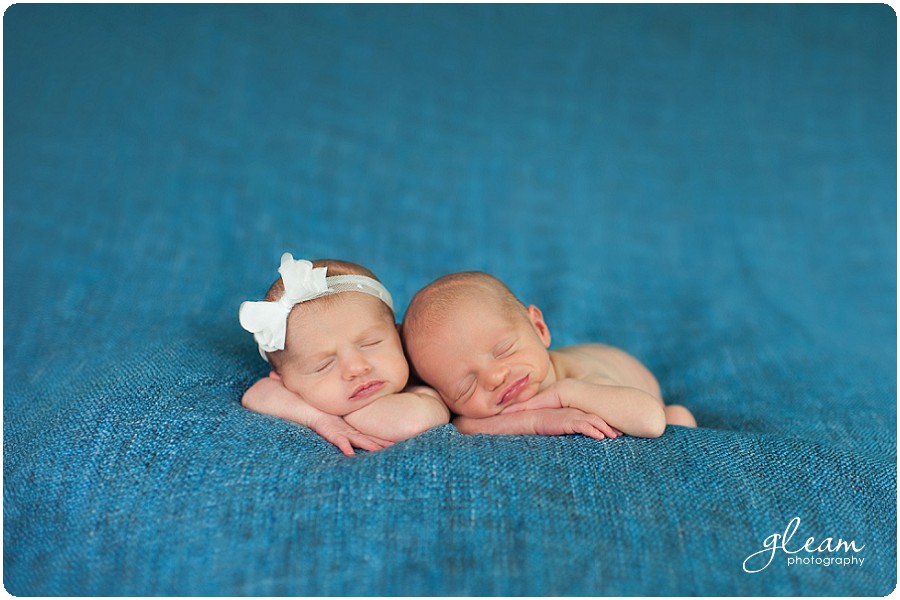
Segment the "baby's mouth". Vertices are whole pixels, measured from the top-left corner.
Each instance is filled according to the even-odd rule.
[[[364,398],[372,394],[380,389],[385,385],[384,381],[375,380],[363,383],[356,388],[350,397],[351,400],[356,400]]]
[[[516,381],[505,389],[502,394],[498,403],[500,405],[511,403],[515,398],[529,382],[530,376],[526,375]]]

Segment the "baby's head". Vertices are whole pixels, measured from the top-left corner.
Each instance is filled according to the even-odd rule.
[[[390,296],[371,271],[353,263],[338,260],[294,261],[290,254],[284,254],[279,272],[283,275],[272,284],[263,302],[244,302],[241,307],[241,324],[255,335],[261,352],[286,387],[314,407],[327,413],[342,416],[360,409],[378,398],[401,391],[407,384],[409,370],[396,326]],[[288,289],[285,293],[285,276]]]
[[[461,272],[442,277],[419,291],[411,301],[403,322],[403,335],[410,361],[418,376],[436,390],[451,410],[460,415],[477,418],[498,414],[512,404],[531,399],[540,389],[556,380],[549,353],[550,335],[540,310],[534,306],[524,306],[501,281],[490,275],[479,272]]]

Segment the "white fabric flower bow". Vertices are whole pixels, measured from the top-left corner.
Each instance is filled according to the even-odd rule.
[[[241,304],[239,310],[239,319],[242,327],[253,334],[259,346],[260,353],[264,359],[268,360],[265,353],[284,349],[288,315],[295,304],[319,297],[329,291],[326,281],[326,267],[314,268],[311,262],[306,260],[295,261],[290,253],[283,253],[279,270],[284,286],[284,293],[278,301],[246,301]]]

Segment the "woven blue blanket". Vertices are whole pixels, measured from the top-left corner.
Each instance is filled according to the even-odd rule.
[[[18,595],[883,595],[896,586],[897,228],[896,16],[888,6],[414,5],[289,6],[15,5],[4,16],[3,578],[7,592]],[[401,314],[415,290],[443,273],[468,269],[491,271],[544,313],[557,345],[603,341],[635,354],[659,377],[665,398],[693,410],[700,428],[669,427],[660,439],[461,435],[449,424],[377,453],[348,457],[301,425],[249,412],[238,403],[244,389],[266,372],[250,336],[237,323],[238,304],[264,294],[284,250],[302,258],[337,257],[366,264],[387,284]]]

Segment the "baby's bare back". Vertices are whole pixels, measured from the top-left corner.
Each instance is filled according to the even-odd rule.
[[[585,344],[566,347],[550,352],[558,379],[572,378],[596,383],[631,387],[643,390],[662,401],[660,387],[656,379],[650,371],[634,357],[619,349],[601,344]]]

